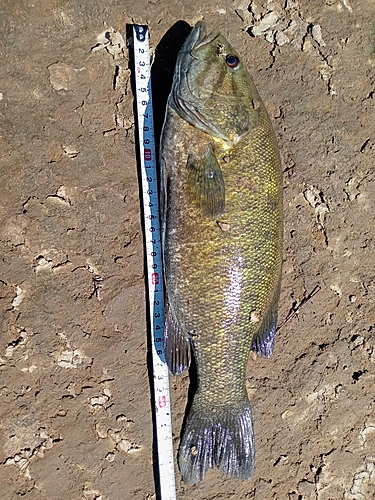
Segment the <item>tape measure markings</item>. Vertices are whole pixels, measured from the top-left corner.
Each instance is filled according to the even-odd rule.
[[[152,103],[149,40],[149,31],[147,26],[134,25],[133,30],[136,94],[139,141],[144,218],[146,257],[152,345],[152,352],[154,385],[156,436],[161,500],[175,500],[176,496],[172,434],[168,369],[165,361],[163,340],[164,330],[164,298],[160,220],[158,194],[157,165],[155,154],[155,147]]]

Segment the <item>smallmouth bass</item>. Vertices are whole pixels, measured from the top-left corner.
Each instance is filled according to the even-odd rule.
[[[265,358],[272,355],[277,323],[277,308],[280,292],[283,223],[282,208],[282,174],[279,153],[269,117],[254,84],[238,54],[217,29],[207,35],[205,24],[199,21],[192,30],[178,56],[161,139],[163,253],[166,285],[165,346],[166,358],[170,370],[175,376],[189,367],[191,349],[197,365],[198,385],[185,425],[178,454],[179,465],[184,483],[195,483],[203,479],[208,468],[217,467],[232,478],[249,479],[254,468],[254,437],[250,404],[245,387],[246,367],[250,350]]]

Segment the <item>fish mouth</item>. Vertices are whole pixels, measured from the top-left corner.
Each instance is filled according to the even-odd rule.
[[[209,44],[221,35],[218,29],[215,29],[207,35],[206,32],[206,24],[202,21],[198,21],[191,31],[183,46],[176,64],[177,74],[181,76],[186,73],[186,69],[189,65],[189,59],[191,58],[198,59],[195,54],[202,48]]]
[[[200,45],[206,36],[206,25],[203,21],[199,21],[192,29],[188,37],[185,42],[184,47],[184,52],[186,55],[191,53],[196,47]]]
[[[204,22],[200,22],[193,28],[193,32],[196,28],[199,36],[194,46],[192,47],[191,51],[191,55],[195,58],[194,54],[202,48],[211,43],[220,36],[220,32],[217,28],[212,31],[206,36],[206,26]]]

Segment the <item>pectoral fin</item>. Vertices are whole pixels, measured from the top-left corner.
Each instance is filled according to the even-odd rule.
[[[201,209],[204,215],[210,217],[214,217],[223,214],[225,207],[225,187],[223,175],[220,166],[210,144],[201,152],[189,155],[187,164],[188,176],[188,187],[193,201],[197,207]]]

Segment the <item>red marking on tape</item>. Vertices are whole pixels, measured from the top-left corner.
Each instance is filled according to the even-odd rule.
[[[159,274],[157,273],[152,273],[152,284],[154,285],[158,285],[159,283]]]
[[[145,148],[144,151],[144,157],[145,161],[151,161],[152,159],[152,153],[151,149]]]
[[[164,396],[159,396],[159,398],[158,402],[159,408],[163,408],[166,407],[167,402],[166,400],[166,396],[162,395]]]

